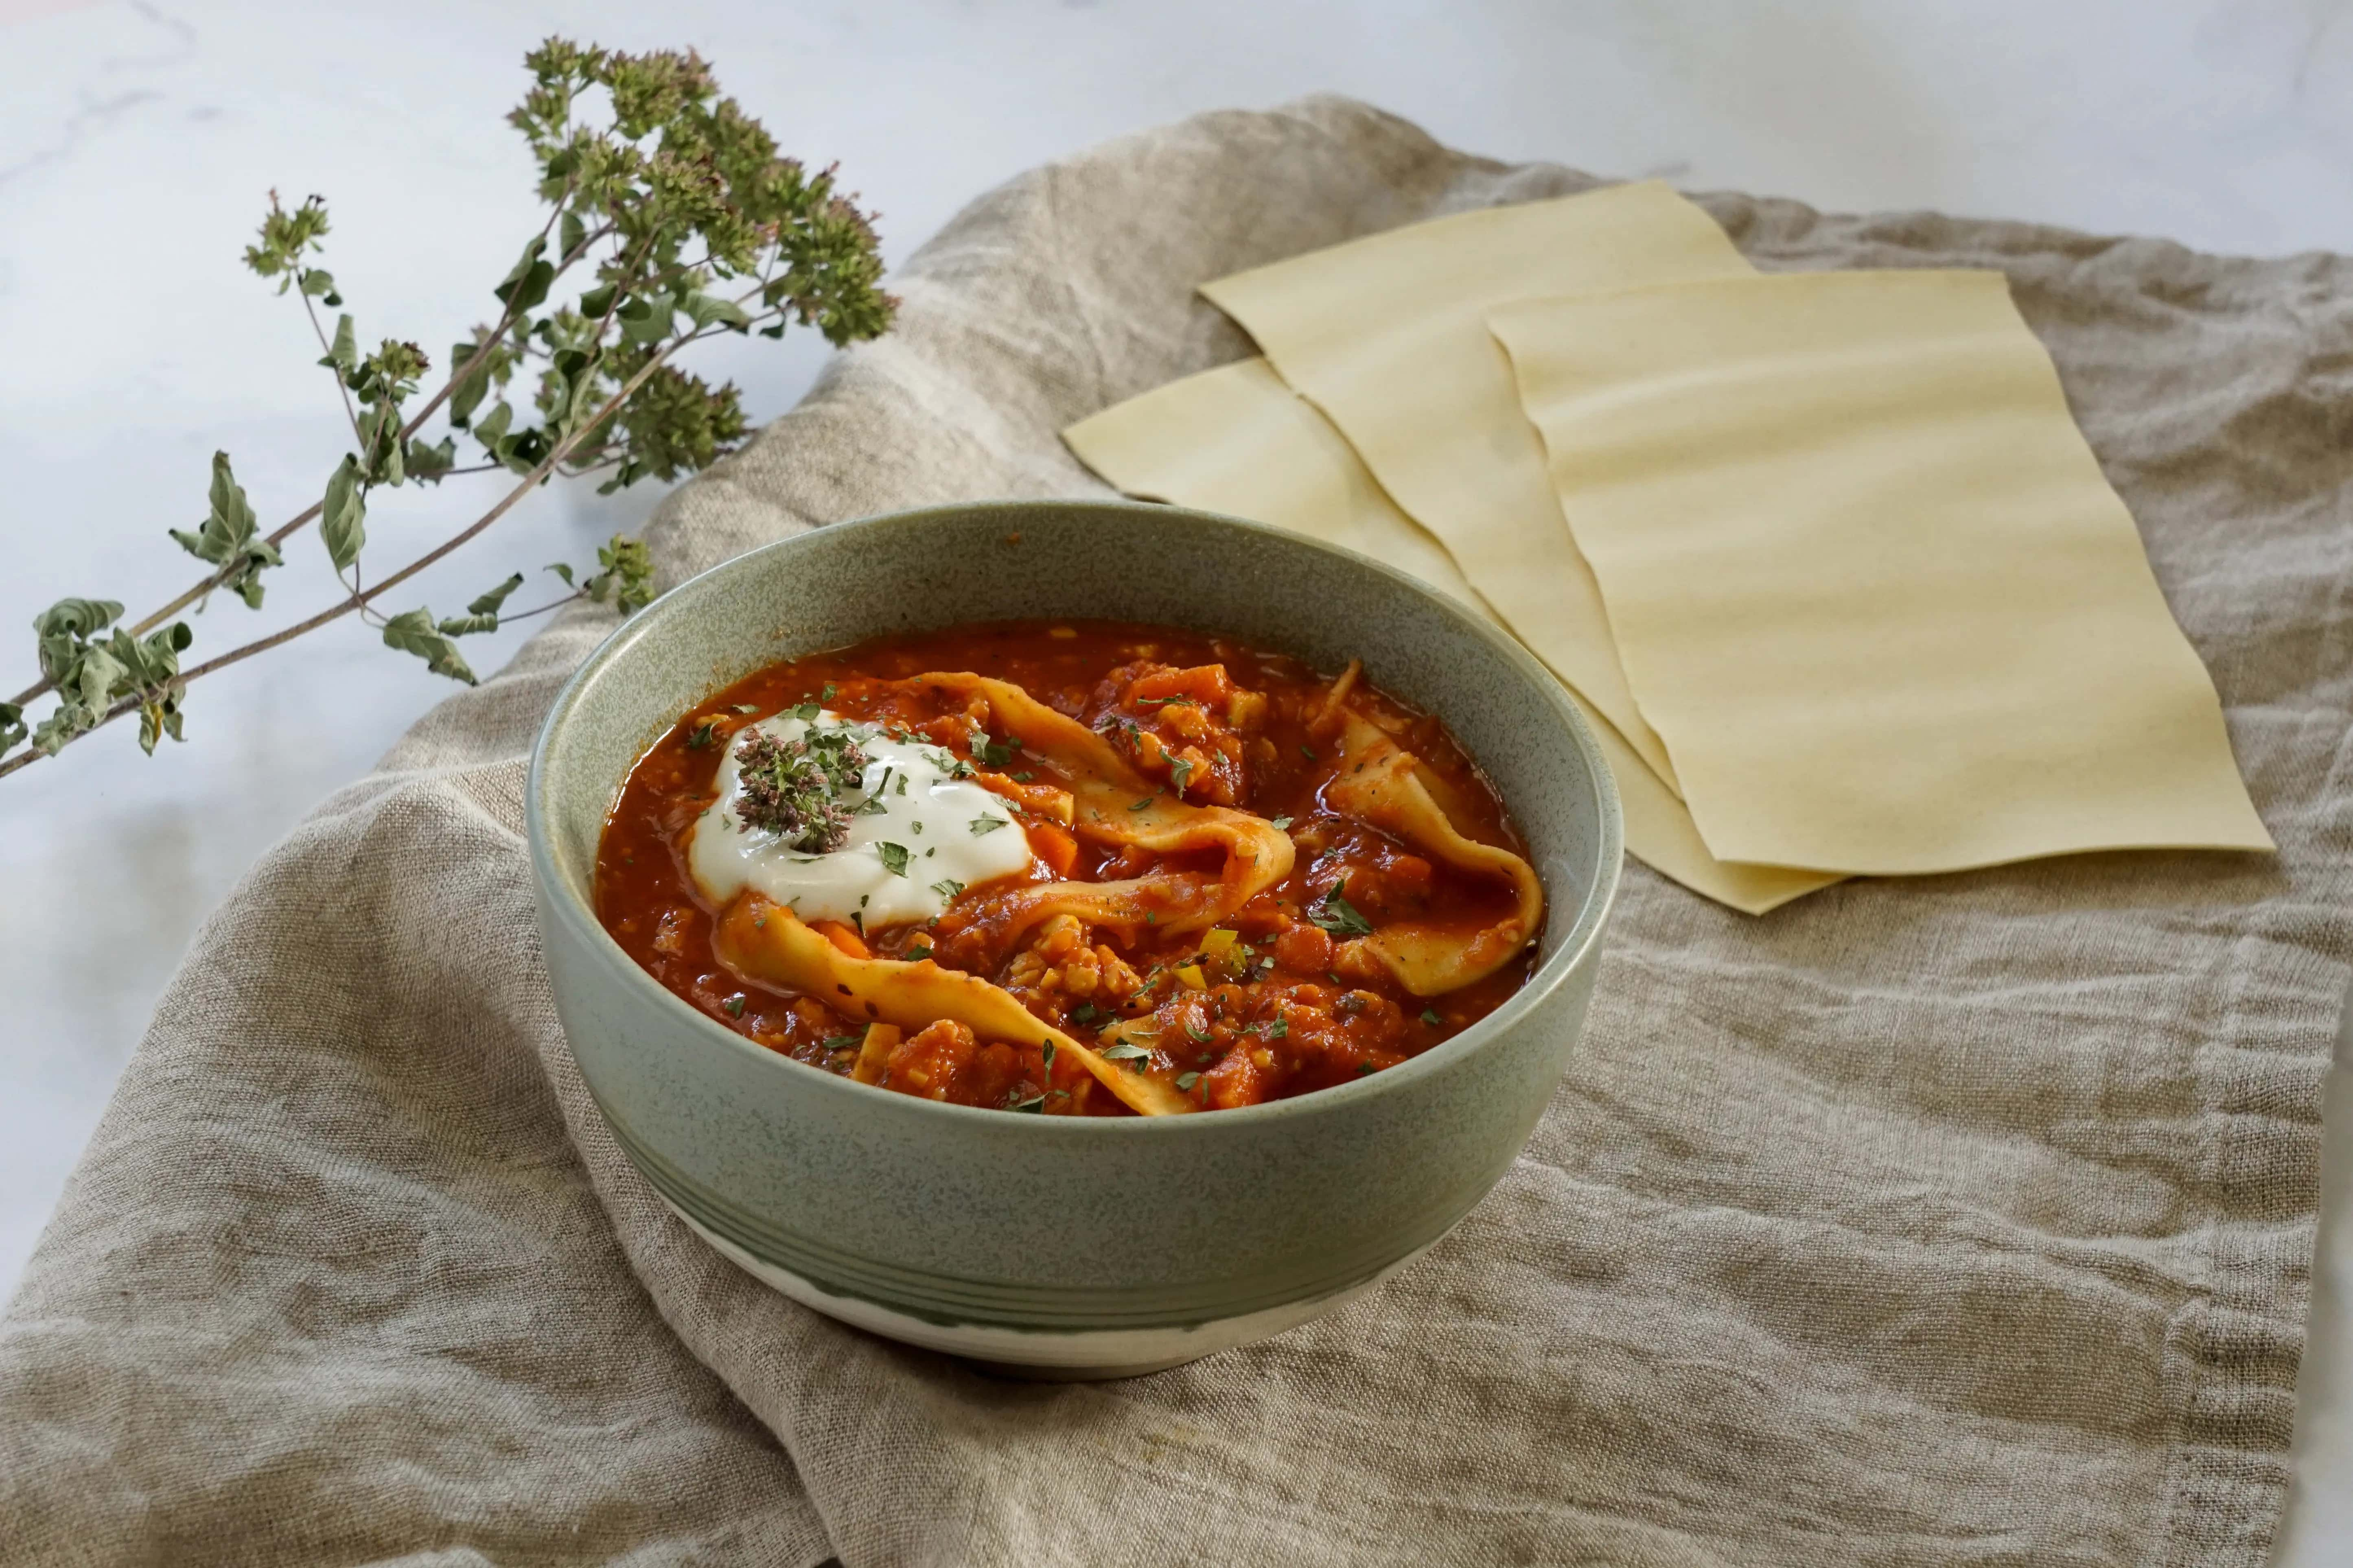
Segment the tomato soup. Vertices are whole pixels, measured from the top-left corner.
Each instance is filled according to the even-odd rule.
[[[1528,978],[1543,921],[1543,892],[1503,802],[1441,723],[1382,692],[1355,662],[1335,673],[1213,637],[1147,625],[1041,620],[983,625],[881,639],[763,668],[697,704],[635,764],[607,822],[595,878],[597,916],[622,947],[665,986],[727,1028],[811,1068],[931,1100],[1043,1115],[1180,1114],[1240,1107],[1326,1089],[1405,1061],[1485,1017]]]

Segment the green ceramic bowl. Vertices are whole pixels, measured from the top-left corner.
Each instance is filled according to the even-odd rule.
[[[1561,688],[1517,646],[1408,577],[1353,554],[1253,523],[1168,507],[1112,502],[992,502],[935,508],[828,527],[744,554],[683,584],[630,620],[585,664],[553,707],[533,756],[527,815],[547,966],[574,1055],[617,1140],[661,1197],[719,1251],[811,1309],[894,1339],[1050,1376],[1112,1376],[1155,1370],[1276,1332],[1329,1310],[1412,1258],[1463,1217],[1509,1167],[1548,1100],[1579,1036],[1621,860],[1620,808],[1603,755]],[[1162,1119],[1036,1118],[934,1102],[861,1085],[769,1052],[700,1015],[636,966],[594,918],[590,883],[601,825],[634,758],[710,691],[765,664],[883,634],[988,619],[1092,616],[1186,626],[1297,656],[1327,671],[1361,656],[1370,679],[1442,719],[1495,783],[1525,835],[1550,900],[1541,967],[1523,990],[1476,1026],[1408,1062],[1339,1088],[1254,1108]]]

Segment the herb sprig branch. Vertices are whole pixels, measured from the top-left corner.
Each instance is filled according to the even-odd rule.
[[[331,229],[325,200],[271,201],[244,264],[300,300],[337,390],[353,443],[311,503],[266,534],[226,452],[214,455],[204,519],[169,536],[209,570],[170,603],[127,625],[118,600],[63,598],[35,618],[38,679],[0,707],[0,777],[15,772],[116,720],[138,714],[142,749],[183,737],[183,699],[190,682],[353,616],[445,677],[475,680],[458,641],[586,598],[629,615],[651,598],[651,565],[643,542],[617,535],[598,550],[595,571],[550,566],[563,591],[526,611],[504,608],[524,580],[519,573],[481,593],[457,616],[383,603],[411,578],[477,538],[551,479],[600,476],[599,494],[698,471],[743,443],[749,430],[734,384],[712,385],[674,363],[682,353],[722,333],[781,338],[790,326],[813,327],[837,347],[881,335],[893,318],[871,216],[838,190],[835,176],[781,155],[761,123],[719,92],[709,66],[693,51],[625,54],[552,37],[525,58],[533,85],[509,117],[535,159],[543,219],[492,292],[501,313],[450,347],[448,372],[429,392],[433,358],[414,342],[385,336],[368,353],[332,273],[319,264]],[[322,610],[184,668],[195,633],[181,615],[224,593],[258,610],[289,542],[313,524],[340,592]],[[476,521],[371,580],[366,574],[370,510],[384,492],[499,470],[517,479]],[[45,697],[53,704],[36,721],[26,710]],[[567,277],[577,293],[551,305]]]

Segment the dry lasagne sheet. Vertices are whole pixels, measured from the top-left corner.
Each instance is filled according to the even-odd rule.
[[[1243,325],[1287,383],[1328,415],[1395,502],[1443,542],[1464,575],[1525,644],[1606,717],[1672,789],[1675,781],[1668,754],[1626,687],[1597,586],[1560,515],[1539,442],[1522,414],[1510,366],[1485,327],[1491,309],[1514,300],[1672,280],[1748,275],[1748,265],[1708,215],[1662,184],[1649,181],[1569,197],[1471,211],[1299,256],[1203,285],[1201,293]]]
[[[1130,494],[1263,521],[1373,557],[1420,580],[1482,616],[1493,615],[1441,543],[1397,507],[1331,424],[1287,386],[1262,358],[1252,358],[1182,378],[1092,416],[1062,432],[1072,451],[1106,481]],[[1822,873],[1725,863],[1710,855],[1683,805],[1602,715],[1578,697],[1617,779],[1630,853],[1686,887],[1744,912],[1761,913],[1837,879]]]
[[[1918,270],[1715,279],[1518,305],[1493,314],[1579,549],[1596,576],[1632,697],[1670,752],[1699,834],[1719,858],[1857,873],[1931,873],[2085,850],[2128,847],[2272,848],[2237,771],[2212,681],[2168,609],[2133,521],[2075,426],[2052,363],[1994,271]]]

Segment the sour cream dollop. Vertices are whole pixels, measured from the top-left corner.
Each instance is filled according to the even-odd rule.
[[[690,846],[689,868],[704,894],[722,906],[748,887],[807,921],[831,919],[872,931],[934,919],[962,889],[1029,870],[1034,859],[1027,837],[1005,800],[969,780],[956,779],[955,755],[934,745],[892,740],[878,727],[822,710],[810,721],[789,710],[736,732],[717,773],[718,797],[698,820]],[[843,791],[838,804],[850,811],[847,838],[829,853],[811,854],[786,843],[776,832],[748,827],[744,823],[739,749],[745,735],[759,730],[781,742],[847,729],[868,761],[854,792]]]

